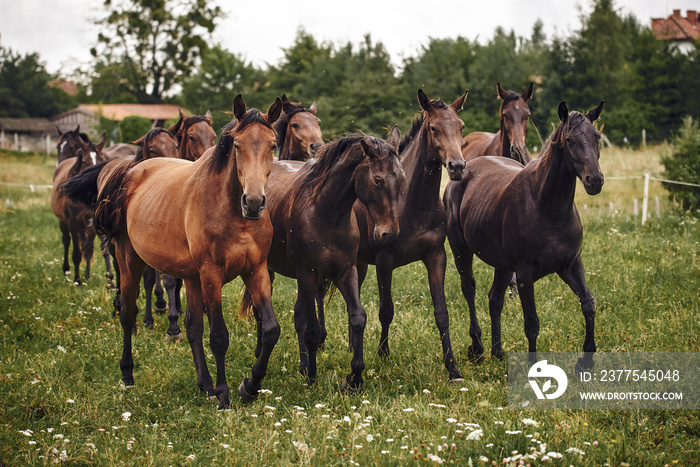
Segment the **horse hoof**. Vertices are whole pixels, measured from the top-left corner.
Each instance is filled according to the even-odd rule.
[[[155,309],[156,313],[161,314],[161,315],[166,313],[165,312],[167,311],[167,308],[162,308],[156,307]]]
[[[166,333],[165,342],[171,341],[177,343],[181,342],[183,339],[182,334],[180,333],[175,335],[167,334]]]
[[[472,345],[470,345],[468,349],[468,359],[473,363],[479,364],[483,362],[484,359],[483,350],[479,351],[474,349]]]
[[[575,366],[575,373],[578,378],[584,370],[590,370],[594,367],[595,363],[592,359],[588,360],[585,359],[585,357],[581,357],[583,358],[579,358]]]
[[[238,392],[239,395],[245,404],[253,401],[257,399],[258,396],[257,391],[254,395],[250,395],[247,391],[245,384],[245,383],[250,380],[247,378],[243,380],[243,382],[239,385]]]
[[[347,377],[343,382],[341,386],[341,392],[350,395],[358,393],[362,391],[363,389],[363,382],[361,381],[357,384],[352,384],[348,382]]]
[[[456,377],[458,378],[452,378],[448,381],[452,384],[456,386],[462,386],[465,382],[464,378],[460,377]]]
[[[154,325],[154,323],[152,322],[148,322],[144,321],[144,327],[147,329],[153,329]]]

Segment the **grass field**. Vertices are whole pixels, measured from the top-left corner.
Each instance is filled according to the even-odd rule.
[[[319,354],[317,383],[309,388],[298,374],[298,351],[292,316],[296,283],[279,276],[272,301],[282,328],[259,399],[245,406],[234,396],[230,410],[221,411],[198,390],[189,344],[165,341],[167,318],[159,315],[154,330],[140,328],[135,341],[135,387],[124,388],[120,375],[121,327],[111,315],[112,292],[105,288],[104,264],[99,256],[93,262],[93,277],[76,288],[61,271],[62,253],[58,223],[50,209],[47,189],[0,185],[0,439],[0,465],[85,465],[397,465],[433,463],[484,465],[690,465],[700,464],[700,412],[684,410],[512,410],[507,405],[507,363],[488,359],[478,366],[467,362],[468,314],[459,286],[459,279],[449,253],[446,288],[454,349],[465,381],[461,387],[450,384],[443,366],[424,267],[418,263],[398,270],[394,276],[395,318],[390,336],[391,355],[383,360],[376,355],[379,333],[377,288],[372,269],[361,293],[368,320],[365,338],[365,389],[357,395],[340,394],[340,383],[349,370],[351,354],[347,347],[347,317],[339,296],[328,305],[326,349]],[[599,351],[700,351],[700,237],[697,219],[674,210],[659,183],[651,182],[651,197],[661,197],[661,217],[652,216],[644,227],[632,214],[632,198],[642,198],[642,179],[609,180],[598,197],[587,197],[581,188],[576,197],[585,228],[583,254],[589,287],[597,298],[596,341]],[[557,277],[547,277],[535,285],[541,328],[537,348],[542,351],[580,351],[583,342],[584,322],[576,297]],[[250,373],[255,347],[255,326],[235,318],[241,283],[236,281],[224,287],[224,307],[231,340],[227,362],[228,383],[233,390]],[[660,176],[660,155],[669,149],[663,146],[642,151],[605,149],[600,162],[607,177],[641,176],[645,171]],[[55,160],[42,156],[0,152],[0,183],[50,184]],[[520,303],[509,299],[502,315],[505,352],[526,351]],[[490,285],[491,269],[476,261],[477,306],[486,342],[491,342],[486,294]]]

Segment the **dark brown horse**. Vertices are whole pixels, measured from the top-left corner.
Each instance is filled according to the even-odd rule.
[[[540,156],[524,167],[517,162],[500,157],[480,157],[467,163],[464,179],[460,182],[449,182],[444,197],[448,213],[448,236],[461,279],[461,288],[469,306],[471,344],[469,348],[469,358],[476,360],[482,358],[481,330],[477,322],[474,303],[475,287],[472,264],[474,254],[495,269],[493,283],[489,293],[489,312],[491,317],[492,341],[491,354],[503,359],[500,319],[505,291],[514,271],[524,316],[524,325],[531,359],[536,359],[536,340],[540,329],[536,311],[533,285],[535,281],[556,272],[579,298],[585,321],[584,357],[578,360],[581,367],[593,366],[592,356],[596,349],[594,338],[595,299],[586,285],[583,263],[581,259],[582,226],[574,201],[577,177],[581,180],[587,193],[593,196],[601,191],[604,179],[598,162],[600,134],[593,125],[602,111],[603,103],[585,115],[574,111],[569,114],[564,101],[557,110],[561,122],[546,144]]]
[[[466,161],[485,155],[501,156],[513,159],[525,165],[531,160],[526,144],[528,121],[530,114],[528,103],[533,93],[533,82],[529,85],[528,89],[522,94],[512,91],[506,91],[501,88],[500,83],[497,83],[498,96],[502,100],[499,111],[500,119],[500,128],[497,133],[479,132],[473,132],[464,137],[462,145],[462,153]]]
[[[285,93],[282,97],[283,113],[274,125],[277,136],[277,143],[279,150],[279,160],[293,160],[304,161],[313,156],[323,144],[320,121],[316,116],[317,108],[315,102],[307,109],[300,104],[290,102]]]
[[[58,163],[54,172],[53,183],[50,200],[52,210],[58,218],[64,250],[63,272],[67,274],[70,269],[68,258],[71,240],[73,244],[74,283],[81,284],[79,267],[84,256],[86,264],[85,278],[89,280],[91,263],[94,250],[95,231],[90,225],[92,211],[88,205],[80,202],[75,202],[62,194],[61,186],[66,180],[79,174],[101,160],[101,150],[105,143],[105,135],[103,134],[100,142],[96,145],[87,139],[87,143],[80,135],[79,128],[73,132],[69,131],[61,134],[61,140],[59,144],[59,157],[63,157],[62,161]],[[108,267],[108,275],[112,269]]]
[[[280,328],[272,308],[270,279],[267,269],[267,256],[272,238],[272,227],[266,207],[266,186],[276,150],[276,139],[272,125],[282,111],[279,97],[265,115],[256,109],[248,110],[240,94],[234,99],[234,114],[237,119],[224,129],[216,147],[209,149],[197,162],[160,158],[151,159],[132,166],[124,166],[112,175],[100,194],[94,220],[98,231],[114,244],[121,275],[123,350],[120,365],[124,384],[133,385],[132,331],[138,311],[136,302],[141,276],[146,263],[166,274],[184,279],[187,297],[186,326],[200,389],[219,398],[219,409],[229,406],[229,391],[225,374],[225,357],[230,341],[222,311],[222,286],[240,275],[252,298],[258,326],[257,360],[252,369],[252,379],[245,378],[237,391],[245,402],[257,397],[273,347],[279,338]],[[209,372],[203,347],[203,319],[206,312],[209,321],[211,349],[216,361],[217,378],[215,387]]]
[[[389,243],[380,243],[373,234],[375,223],[363,203],[356,202],[354,208],[360,231],[360,244],[358,256],[358,270],[361,284],[366,274],[368,264],[375,264],[380,298],[379,318],[382,326],[379,348],[379,354],[386,357],[389,353],[388,333],[394,314],[394,302],[391,295],[391,286],[393,270],[401,266],[420,260],[426,265],[435,319],[442,345],[444,363],[452,380],[461,380],[452,349],[449,331],[449,319],[444,294],[444,282],[446,263],[444,244],[446,233],[446,215],[440,196],[441,179],[444,166],[451,180],[461,180],[465,164],[461,151],[462,131],[465,125],[458,115],[467,96],[467,92],[448,105],[439,100],[431,100],[419,89],[418,100],[422,109],[421,115],[415,120],[409,133],[403,137],[400,146],[401,162],[405,173],[406,183],[399,197],[400,232],[398,238]]]
[[[60,163],[69,158],[76,157],[78,153],[78,151],[85,150],[85,145],[88,145],[88,151],[90,151],[89,145],[92,143],[88,135],[80,132],[80,126],[78,125],[75,130],[70,130],[63,133],[57,126],[56,128],[59,138],[57,144],[58,160],[57,164]],[[106,161],[106,158],[101,147],[99,152],[92,151],[95,158],[91,165]],[[101,145],[104,146],[104,141]]]
[[[404,175],[398,155],[400,132],[395,125],[388,141],[360,135],[351,135],[323,146],[315,162],[306,164],[295,161],[278,161],[273,165],[268,190],[270,212],[274,233],[268,261],[272,276],[276,273],[297,279],[298,295],[294,311],[300,354],[300,372],[311,385],[316,379],[316,358],[317,350],[323,339],[320,319],[324,316],[321,307],[317,318],[314,301],[317,293],[329,279],[341,293],[346,302],[353,355],[351,363],[352,372],[345,378],[341,388],[352,391],[361,390],[363,383],[362,372],[364,368],[363,343],[366,314],[360,300],[360,293],[356,263],[360,234],[352,205],[358,200],[363,203],[372,219],[374,226],[371,236],[379,244],[390,242],[398,236],[399,228],[397,198],[404,181]]]

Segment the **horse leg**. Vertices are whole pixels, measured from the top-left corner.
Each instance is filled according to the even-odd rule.
[[[307,383],[310,385],[314,384],[316,377],[316,357],[317,351],[320,341],[320,326],[316,316],[315,305],[315,294],[318,288],[313,273],[300,268],[297,271],[298,295],[294,311],[295,329],[297,332],[300,355],[300,363],[299,372],[307,378]]]
[[[464,240],[461,230],[452,236],[450,230],[450,223],[448,223],[448,238],[453,254],[456,267],[460,276],[461,288],[462,293],[468,305],[470,320],[469,334],[472,340],[468,348],[468,357],[470,361],[477,363],[482,362],[484,350],[481,338],[482,332],[478,322],[475,306],[475,281],[473,273],[473,253]]]
[[[86,228],[84,232],[83,251],[83,256],[86,262],[85,279],[89,279],[91,274],[91,263],[93,258],[94,250],[94,242],[96,234],[93,228],[88,229]]]
[[[168,304],[165,300],[165,291],[162,282],[161,278],[162,274],[157,270],[155,273],[155,287],[154,292],[156,297],[155,308],[156,312],[160,314],[164,314],[167,309]]]
[[[449,329],[449,317],[445,299],[444,288],[444,284],[446,265],[446,253],[442,244],[422,260],[428,271],[429,286],[434,309],[434,317],[441,338],[443,354],[443,362],[449,373],[450,380],[454,382],[461,382],[463,379],[458,369],[452,348]]]
[[[489,311],[491,322],[491,336],[492,340],[491,355],[501,360],[504,358],[502,346],[501,327],[501,316],[504,303],[505,293],[512,277],[512,271],[507,271],[495,269],[493,282],[488,294],[489,302]],[[525,311],[525,304],[523,301],[523,295],[520,295],[523,308]]]
[[[258,334],[261,345],[256,362],[252,368],[252,378],[245,378],[239,387],[238,393],[245,403],[255,399],[261,387],[261,382],[266,373],[271,353],[279,338],[280,332],[280,327],[274,312],[271,301],[271,288],[270,277],[264,265],[245,279],[246,288],[250,292],[253,302],[253,309],[259,329]]]
[[[594,330],[596,306],[596,301],[586,284],[584,268],[581,257],[577,256],[570,266],[563,269],[557,273],[579,298],[582,311],[584,316],[586,329],[584,342],[583,346],[584,356],[578,359],[577,368],[584,368],[588,369],[594,367],[593,355],[596,350],[594,335]]]
[[[319,348],[323,350],[325,347],[325,340],[327,336],[327,332],[325,324],[325,319],[324,300],[328,287],[325,282],[318,286],[315,299],[318,313],[318,318],[320,329],[320,341]]]
[[[534,293],[534,278],[531,272],[527,271],[516,271],[518,291],[523,312],[525,334],[528,341],[528,359],[533,364],[537,362],[536,347],[536,343],[539,332],[539,320],[537,314]]]
[[[363,338],[367,319],[365,311],[360,301],[358,271],[354,266],[335,284],[346,302],[351,339],[352,337],[351,347],[353,351],[353,357],[351,361],[351,367],[352,371],[346,378],[341,386],[341,390],[349,392],[361,391],[363,386],[362,372],[365,367],[363,356]]]
[[[83,232],[74,225],[76,223],[71,223],[70,227],[70,234],[72,239],[73,249],[72,256],[73,264],[75,269],[74,274],[74,282],[77,286],[81,284],[80,274],[79,270],[82,259],[81,245],[83,242]]]
[[[229,333],[223,316],[222,305],[222,295],[221,290],[223,286],[223,279],[218,273],[218,269],[215,266],[216,272],[200,271],[201,283],[201,291],[205,306],[208,318],[210,334],[210,348],[215,360],[216,366],[216,383],[214,389],[214,393],[219,401],[218,409],[223,409],[230,406],[229,395],[229,390],[226,379],[225,362],[225,356],[230,344]]]
[[[200,281],[185,280],[186,296],[187,299],[185,319],[186,333],[191,349],[195,366],[198,387],[209,396],[214,395],[214,390],[213,381],[209,372],[203,348],[203,325],[204,303],[202,295],[201,285]]]
[[[253,305],[253,315],[256,321],[257,339],[255,353],[255,357],[258,359],[262,350],[263,343],[262,324],[260,320],[260,312],[256,311]],[[275,274],[272,270],[268,269],[269,280],[270,284],[270,297],[272,294],[272,285],[275,278]],[[247,290],[246,288],[246,293],[251,294]],[[251,299],[252,302],[252,296]]]
[[[358,292],[360,292],[363,283],[366,277],[368,269],[368,264],[357,263],[356,267],[358,274]],[[351,350],[353,341],[352,331],[352,327],[348,326],[348,345]],[[325,326],[324,329],[325,332]]]
[[[140,289],[140,279],[142,275],[145,264],[136,254],[130,244],[127,244],[122,247],[117,249],[118,261],[121,265],[120,272],[120,279],[121,295],[123,298],[123,304],[120,316],[120,320],[123,332],[123,350],[120,362],[120,366],[122,373],[122,379],[126,386],[134,385],[133,370],[134,365],[132,351],[132,337],[136,322],[138,312],[137,301]]]
[[[69,256],[69,251],[70,247],[71,239],[70,231],[68,225],[62,221],[59,221],[59,225],[62,235],[62,241],[64,249],[64,258],[62,268],[65,275],[70,271]]]
[[[383,255],[378,255],[376,259],[376,273],[380,300],[379,317],[382,329],[381,330],[380,341],[378,349],[378,353],[380,357],[388,357],[389,353],[389,345],[388,340],[389,328],[394,316],[394,305],[391,293],[391,287],[393,272],[393,268],[389,258]]]
[[[104,238],[101,238],[100,250],[102,254],[105,261],[106,271],[106,277],[108,281],[108,288],[113,289],[115,288],[114,277],[115,277],[113,271],[112,266],[111,255],[107,247],[104,242]],[[115,268],[116,270],[116,263]]]
[[[167,333],[168,338],[175,341],[180,340],[181,334],[181,330],[178,324],[179,312],[178,308],[179,300],[179,294],[182,280],[163,274],[163,285],[168,295],[168,317],[170,324]]]
[[[146,266],[143,273],[143,284],[145,292],[145,299],[146,303],[144,320],[143,320],[145,327],[150,329],[153,328],[154,322],[152,314],[152,297],[156,279],[156,272],[151,266]]]
[[[116,317],[120,313],[122,308],[121,293],[121,286],[120,271],[118,262],[116,256],[115,247],[112,242],[108,247],[109,253],[113,260],[116,279],[116,288],[115,297],[113,301],[113,312],[112,317]]]

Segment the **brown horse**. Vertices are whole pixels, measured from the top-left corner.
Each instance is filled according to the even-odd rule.
[[[277,143],[279,150],[279,160],[293,160],[304,161],[313,156],[323,144],[320,121],[316,116],[317,108],[314,102],[307,110],[300,104],[290,102],[284,93],[282,97],[283,112],[278,121],[273,125],[277,135]]]
[[[135,156],[138,150],[138,146],[133,144],[123,143],[119,143],[106,148],[103,151],[103,156],[108,160],[125,157],[131,156]]]
[[[245,378],[237,391],[245,402],[257,397],[273,347],[279,338],[280,328],[272,308],[270,279],[267,269],[267,256],[272,238],[272,227],[266,207],[266,184],[273,163],[276,140],[272,125],[283,109],[279,97],[265,115],[256,109],[248,110],[240,94],[234,99],[234,114],[237,120],[226,126],[216,147],[209,149],[197,162],[158,158],[123,167],[112,175],[100,194],[94,220],[98,231],[114,244],[121,275],[123,350],[120,365],[124,384],[133,385],[132,329],[136,322],[139,282],[146,263],[166,274],[184,279],[187,297],[186,326],[200,389],[219,398],[219,408],[229,407],[229,391],[225,374],[225,357],[229,344],[229,337],[222,311],[222,286],[240,275],[252,297],[258,325],[257,360],[252,369],[252,378]],[[211,349],[216,361],[217,378],[215,387],[208,369],[203,347],[203,318],[205,310],[209,320]]]
[[[196,115],[187,117],[179,110],[179,120],[169,128],[169,131],[174,134],[178,141],[179,149],[179,158],[192,161],[196,161],[208,149],[214,145],[216,134],[212,127],[212,116],[209,110],[203,115]]]
[[[531,159],[526,144],[528,121],[530,114],[528,103],[533,93],[533,83],[531,82],[527,90],[522,94],[512,91],[504,91],[499,83],[497,83],[498,96],[502,100],[499,111],[500,119],[500,129],[497,133],[473,132],[464,137],[462,145],[462,153],[466,161],[485,155],[501,156],[514,159],[525,166]]]
[[[78,125],[75,130],[70,130],[63,133],[57,126],[56,128],[59,138],[57,145],[58,160],[57,165],[65,160],[69,158],[76,157],[79,151],[85,149],[85,145],[89,145],[92,143],[88,135],[80,132],[80,126]],[[102,162],[107,159],[102,150],[97,152],[92,151],[95,159],[92,163],[92,165]]]
[[[578,360],[581,367],[593,366],[592,356],[596,349],[594,338],[595,299],[586,285],[583,263],[581,259],[582,227],[574,199],[577,178],[581,179],[587,194],[594,195],[601,191],[604,179],[598,162],[600,134],[593,125],[602,111],[603,103],[585,115],[578,112],[569,113],[563,101],[557,110],[561,122],[546,144],[540,156],[524,167],[520,163],[499,157],[480,157],[467,163],[464,179],[460,182],[449,182],[443,198],[448,211],[448,237],[461,279],[461,288],[469,307],[471,344],[469,348],[470,359],[482,359],[481,330],[477,322],[474,303],[475,287],[472,264],[474,254],[494,268],[494,280],[488,296],[492,330],[492,355],[503,359],[500,319],[505,291],[514,271],[524,316],[524,324],[531,360],[536,360],[536,341],[539,330],[539,321],[536,312],[533,285],[536,280],[556,272],[579,298],[585,321],[584,357]]]
[[[360,300],[360,293],[356,263],[360,234],[353,209],[354,203],[358,200],[364,204],[374,223],[372,238],[380,245],[394,240],[399,232],[397,198],[404,181],[404,175],[398,155],[400,132],[395,125],[388,141],[360,135],[350,135],[322,147],[315,162],[279,161],[274,163],[269,182],[268,195],[274,234],[267,264],[274,279],[274,272],[297,279],[298,293],[294,314],[300,353],[300,373],[306,377],[309,385],[316,381],[316,352],[324,337],[319,319],[323,317],[322,300],[319,301],[319,316],[317,317],[314,302],[317,293],[330,280],[342,294],[347,306],[352,349],[354,353],[351,363],[352,372],[343,380],[342,389],[351,391],[360,390],[363,384],[362,372],[364,368],[363,343],[366,314]]]
[[[86,169],[93,166],[101,157],[101,151],[105,143],[105,135],[103,134],[100,142],[96,145],[90,141],[86,141],[80,136],[79,128],[73,132],[69,131],[61,134],[61,140],[59,144],[59,157],[63,157],[62,161],[58,163],[54,172],[53,183],[50,200],[52,210],[58,218],[64,250],[63,272],[68,273],[70,269],[68,258],[71,240],[73,244],[74,283],[81,284],[79,267],[84,256],[86,264],[85,278],[89,279],[94,246],[95,230],[89,225],[92,211],[87,204],[73,201],[62,194],[61,185],[68,179],[77,175]],[[108,266],[108,275],[112,271]]]
[[[453,354],[449,331],[449,319],[444,294],[444,282],[446,263],[444,244],[446,233],[446,215],[440,196],[440,190],[443,166],[446,170],[451,180],[461,180],[465,165],[461,151],[462,131],[465,125],[458,115],[463,106],[468,91],[448,105],[439,100],[429,100],[423,91],[418,90],[418,99],[423,113],[414,120],[411,131],[402,138],[400,145],[401,162],[405,173],[406,183],[399,196],[400,234],[392,243],[380,243],[372,233],[375,228],[375,222],[362,202],[355,202],[354,209],[360,231],[360,245],[358,255],[358,269],[361,285],[367,272],[367,264],[375,264],[380,298],[379,317],[382,327],[378,354],[385,356],[389,355],[388,333],[394,314],[394,302],[391,295],[391,286],[393,270],[401,266],[420,260],[427,268],[431,296],[434,308],[434,314],[443,348],[443,361],[452,380],[460,380],[461,376]]]

